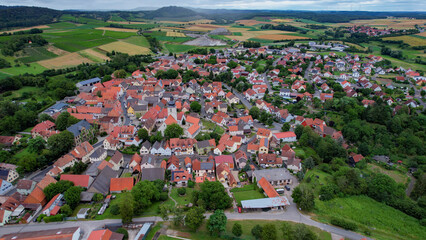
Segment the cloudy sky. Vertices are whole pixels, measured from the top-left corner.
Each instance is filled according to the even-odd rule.
[[[347,10],[376,11],[426,11],[426,1],[422,0],[172,0],[103,0],[0,0],[0,5],[16,5],[39,6],[57,9],[85,9],[96,10],[103,9],[126,10],[142,7],[152,9],[170,5],[212,9],[215,8],[238,9],[261,9],[284,10]]]

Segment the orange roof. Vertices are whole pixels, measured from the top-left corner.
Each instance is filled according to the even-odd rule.
[[[295,133],[290,131],[286,132],[284,132],[274,133],[274,134],[277,139],[281,139],[286,138],[296,137]]]
[[[103,160],[99,166],[98,167],[99,170],[103,170],[106,166],[108,166],[112,169],[113,168],[113,164],[104,160]]]
[[[262,177],[258,183],[262,189],[263,189],[265,194],[270,198],[277,197],[279,197],[279,195],[274,188],[266,179],[267,178]]]
[[[57,181],[57,180],[53,178],[53,177],[49,175],[45,175],[45,177],[36,185],[43,190],[46,187],[51,183],[56,183]]]
[[[75,186],[79,186],[88,188],[90,183],[90,176],[88,175],[78,175],[66,174],[62,174],[60,178],[60,180],[65,180],[73,182]]]
[[[42,189],[38,187],[35,187],[34,189],[28,196],[25,200],[24,203],[33,204],[40,204],[44,205],[46,200],[46,197]]]
[[[133,187],[134,185],[134,180],[132,177],[129,177],[125,178],[112,178],[110,184],[110,192],[117,192],[121,191],[126,190],[130,191]]]
[[[169,115],[165,121],[166,125],[170,125],[176,123],[177,123],[177,122],[172,115]]]
[[[269,137],[269,136],[271,132],[270,130],[262,128],[259,128],[257,132],[257,134],[258,136]]]
[[[195,135],[193,134],[196,133],[199,129],[200,128],[198,124],[196,124],[192,125],[189,129],[188,127],[188,131],[191,135]]]
[[[197,118],[191,116],[187,116],[186,121],[187,122],[195,125],[195,124],[199,125],[198,124],[200,120],[201,119]]]

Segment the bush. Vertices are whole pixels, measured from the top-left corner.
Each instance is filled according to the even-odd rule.
[[[122,228],[118,228],[116,232],[117,233],[124,234],[123,240],[127,240],[128,238],[128,231],[126,229]]]
[[[421,221],[420,219],[420,225],[425,226],[426,226],[426,219],[422,219]]]
[[[63,221],[64,215],[62,214],[58,214],[54,216],[45,217],[43,218],[44,222],[48,223],[51,222],[56,222]]]
[[[69,216],[72,214],[72,210],[70,206],[67,204],[63,205],[60,209],[61,213],[68,217]]]
[[[166,192],[162,192],[160,195],[160,199],[161,201],[165,201],[168,200],[169,196],[168,198],[168,193]]]
[[[118,215],[120,214],[120,210],[118,205],[116,203],[115,205],[111,205],[110,209],[110,213],[114,215]]]
[[[41,222],[42,221],[45,216],[46,218],[46,215],[44,214],[42,214],[37,217],[37,222]]]
[[[336,218],[332,218],[330,222],[333,225],[341,227],[347,230],[356,231],[357,227],[357,225],[355,223],[349,222],[343,219]]]
[[[188,187],[190,188],[194,188],[195,186],[195,182],[194,182],[190,180],[188,182]]]
[[[186,194],[186,188],[180,188],[177,190],[179,195],[181,195],[181,196]]]

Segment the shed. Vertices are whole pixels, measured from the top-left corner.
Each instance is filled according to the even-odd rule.
[[[135,240],[145,240],[147,235],[149,232],[151,228],[152,224],[153,223],[145,223],[141,228],[137,234],[135,238]]]
[[[91,200],[92,200],[95,193],[91,192],[83,191],[85,192],[81,192],[80,195],[80,201],[83,202],[91,202]]]
[[[287,198],[282,196],[279,197],[267,198],[249,200],[245,200],[241,201],[242,208],[245,209],[255,210],[268,209],[277,209],[284,208],[290,204]]]
[[[90,209],[91,208],[82,208],[77,214],[77,218],[80,219],[85,219],[87,216]]]

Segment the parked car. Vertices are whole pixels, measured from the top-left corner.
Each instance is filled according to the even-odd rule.
[[[286,184],[285,188],[288,192],[289,191],[291,190],[289,186],[287,185]]]

